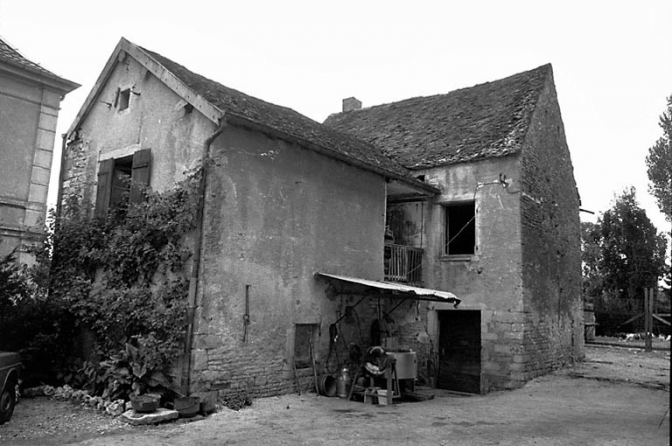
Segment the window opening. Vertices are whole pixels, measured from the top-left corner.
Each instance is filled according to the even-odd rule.
[[[295,327],[294,352],[294,362],[297,368],[308,368],[312,366],[310,354],[311,342],[314,347],[314,335],[317,324],[296,324]]]
[[[127,89],[119,91],[118,102],[119,111],[127,110],[125,109],[129,108],[131,91],[130,89]]]
[[[151,149],[142,149],[137,151],[132,155],[115,159],[113,158],[102,160],[99,166],[95,213],[96,217],[102,219],[106,218],[108,211],[113,210],[118,214],[125,215],[129,203],[139,203],[145,200],[144,190],[150,183]]]
[[[123,214],[127,210],[128,206],[131,187],[132,167],[133,156],[126,157],[120,158],[114,160],[114,165],[112,177],[112,186],[110,198],[110,208]]]
[[[452,204],[445,206],[446,224],[445,254],[450,255],[470,255],[475,253],[476,239],[475,206],[475,202],[462,203]]]

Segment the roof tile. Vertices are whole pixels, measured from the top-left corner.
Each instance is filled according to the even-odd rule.
[[[266,102],[220,84],[195,73],[165,57],[149,50],[141,48],[172,73],[193,91],[221,110],[302,140],[315,144],[340,155],[356,159],[366,164],[414,181],[408,170],[385,155],[374,146],[355,137],[319,123],[291,109]]]
[[[552,66],[549,64],[499,80],[439,95],[414,98],[402,101],[329,116],[324,124],[369,142],[409,169],[419,169],[512,154],[520,150],[534,108],[548,76],[552,74]]]

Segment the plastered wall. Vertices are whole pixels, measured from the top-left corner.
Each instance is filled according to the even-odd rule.
[[[315,272],[335,273],[377,280],[382,279],[384,204],[384,182],[381,177],[330,159],[296,145],[231,126],[215,143],[213,153],[216,163],[209,173],[205,225],[204,252],[200,299],[194,349],[194,391],[234,392],[243,389],[258,395],[265,395],[293,391],[295,384],[293,365],[295,324],[315,324],[314,350],[319,369],[324,371],[329,350],[329,328],[345,311],[345,306],[353,306],[360,297],[343,295],[335,296],[325,292],[327,283],[314,277]],[[346,354],[344,340],[368,347],[369,327],[375,307],[371,302],[365,302],[339,324],[340,340],[338,346],[343,364]],[[300,382],[312,382],[312,369],[298,370]],[[248,292],[250,323],[245,337],[243,324]],[[337,364],[333,362],[328,365],[333,371]]]

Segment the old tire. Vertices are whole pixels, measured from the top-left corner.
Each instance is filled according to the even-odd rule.
[[[0,425],[4,424],[5,422],[9,421],[13,413],[16,401],[15,385],[10,381],[7,386],[3,389],[0,395]]]

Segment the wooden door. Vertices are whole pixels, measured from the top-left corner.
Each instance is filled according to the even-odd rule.
[[[480,393],[481,359],[481,322],[480,311],[460,310],[448,310],[439,312],[439,355],[438,388],[471,393]]]

